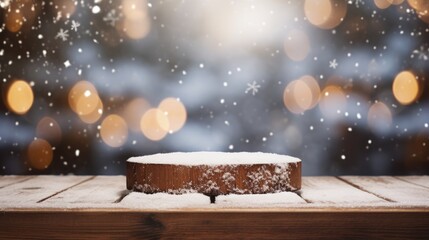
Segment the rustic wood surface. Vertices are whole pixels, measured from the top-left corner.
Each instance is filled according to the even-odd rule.
[[[174,193],[190,191],[195,191],[213,196],[229,194],[231,193],[238,194],[254,194],[269,193],[281,191],[295,191],[301,189],[301,162],[293,162],[281,165],[275,164],[248,164],[226,165],[197,165],[193,166],[187,165],[161,164],[151,164],[145,163],[127,162],[127,189],[147,193],[167,192]]]
[[[190,195],[146,194],[126,191],[125,176],[0,176],[0,239],[35,239],[118,238],[199,238],[234,239],[241,238],[313,239],[427,239],[429,235],[429,176],[418,176],[394,177],[390,176],[372,177],[343,176],[339,177],[303,177],[302,188],[299,192],[280,193],[271,195],[233,195],[219,196],[216,204],[210,204],[206,196],[200,194]]]

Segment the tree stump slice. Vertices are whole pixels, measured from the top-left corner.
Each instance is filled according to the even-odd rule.
[[[231,194],[258,194],[271,193],[285,191],[295,191],[301,189],[301,160],[290,156],[267,153],[249,153],[245,152],[237,153],[209,152],[192,152],[188,153],[176,153],[158,154],[139,157],[133,157],[127,160],[127,189],[147,193],[153,193],[164,192],[174,194],[180,194],[190,192],[197,192],[212,196]]]

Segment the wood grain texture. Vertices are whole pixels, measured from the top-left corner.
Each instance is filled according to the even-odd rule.
[[[285,164],[281,166],[274,164],[255,164],[249,165],[245,164],[233,165],[195,165],[195,166],[163,164],[147,164],[131,162],[127,162],[127,188],[131,190],[149,193],[163,192],[178,193],[193,191],[213,196],[233,193],[236,194],[254,194],[269,193],[279,191],[294,191],[301,189],[301,162],[296,162]]]
[[[114,203],[123,196],[125,189],[125,176],[96,176],[95,178],[91,179],[73,187],[52,197],[48,199],[43,203],[48,204],[62,204],[67,203],[79,205],[85,204],[99,204]]]
[[[4,187],[0,189],[0,200],[1,206],[22,205],[33,204],[44,200],[64,190],[92,177],[87,176],[71,176],[63,177],[40,175],[42,176],[37,176],[26,181],[22,181],[18,183]]]
[[[350,203],[360,204],[364,203],[368,204],[369,203],[383,203],[387,201],[379,198],[372,194],[362,191],[354,187],[349,184],[334,177],[304,177],[303,180],[303,185],[301,193],[301,197],[302,197],[309,202],[314,203],[339,203],[343,204]]]
[[[399,176],[395,177],[397,178],[404,181],[417,185],[429,188],[429,176]]]
[[[160,239],[164,238],[211,239],[347,239],[427,239],[429,232],[429,202],[426,197],[429,189],[407,181],[421,182],[425,177],[411,177],[405,181],[396,177],[339,177],[345,181],[330,177],[304,177],[301,194],[309,199],[313,199],[314,203],[307,203],[300,200],[297,194],[289,192],[283,196],[290,198],[289,204],[299,203],[297,209],[284,204],[251,208],[229,208],[227,201],[222,205],[221,198],[243,201],[244,195],[228,195],[219,197],[219,205],[206,203],[185,209],[169,209],[159,210],[147,208],[147,198],[128,199],[131,203],[112,202],[118,196],[118,191],[124,188],[124,176],[39,176],[26,180],[27,176],[12,178],[0,177],[0,186],[8,182],[4,188],[0,188],[0,239],[77,239],[86,238],[109,239]],[[403,202],[389,202],[378,198],[368,191]],[[101,208],[93,208],[94,204],[110,203]],[[410,199],[417,199],[410,202],[423,203],[419,205],[408,205]],[[345,198],[346,205],[342,202],[338,203],[340,198]],[[140,201],[140,206],[133,205],[133,201]],[[131,193],[140,196],[146,195],[139,193]],[[170,195],[175,202],[174,197],[186,197]],[[392,197],[393,192],[400,197]],[[323,189],[328,194],[323,196]]]
[[[383,198],[389,201],[398,203],[407,204],[429,204],[429,189],[427,188],[403,181],[391,176],[379,176],[375,177],[367,176],[342,176],[341,178],[363,190],[367,191],[373,194]]]
[[[30,179],[34,177],[35,176],[20,176],[13,175],[9,176],[0,176],[0,188],[1,188],[18,183],[29,180]]]
[[[162,239],[167,238],[178,239],[274,239],[414,239],[426,239],[429,234],[429,212],[332,212],[328,211],[316,212],[211,212],[88,212],[75,211],[71,212],[58,211],[48,212],[7,212],[0,213],[0,235],[2,239],[80,239],[85,238],[108,239]]]

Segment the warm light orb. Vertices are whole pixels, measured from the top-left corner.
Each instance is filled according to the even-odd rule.
[[[154,108],[150,109],[145,113],[141,119],[140,123],[140,127],[143,134],[149,139],[153,141],[158,141],[162,139],[166,136],[168,132],[166,129],[170,129],[169,122],[168,118],[167,117],[164,112],[158,109]]]
[[[311,90],[306,83],[300,80],[297,80],[294,86],[293,96],[297,105],[300,109],[304,110],[308,109],[311,105],[312,101],[312,97]]]
[[[122,11],[125,17],[131,19],[140,19],[146,17],[147,17],[147,1],[145,0],[123,0],[122,3]]]
[[[39,138],[45,139],[51,143],[52,144],[57,143],[61,140],[62,134],[61,129],[57,121],[54,119],[50,117],[43,117],[38,123],[36,127],[36,136]]]
[[[148,101],[143,98],[136,98],[127,103],[123,111],[122,115],[128,124],[129,129],[135,132],[140,132],[141,130],[140,125],[140,121],[144,113],[149,109],[150,109],[150,105]]]
[[[319,99],[320,91],[319,86],[314,78],[307,75],[300,78],[289,83],[286,87],[283,94],[283,100],[285,105],[288,110],[294,113],[299,114],[314,107],[317,103]]]
[[[307,18],[310,23],[320,28],[325,29],[331,29],[339,25],[343,20],[346,14],[347,10],[347,5],[346,1],[340,0],[306,0],[304,4],[304,11]]]
[[[19,12],[13,11],[9,11],[5,16],[5,25],[7,30],[11,32],[18,32],[21,28],[23,25],[24,18],[22,14]]]
[[[334,85],[330,85],[326,87],[325,87],[322,92],[319,104],[319,108],[324,116],[331,119],[337,118],[343,111],[346,106],[346,102],[347,103],[345,94],[341,87]]]
[[[374,0],[374,4],[380,9],[385,9],[392,5],[391,1],[387,0]]]
[[[310,109],[316,106],[319,101],[320,97],[320,87],[317,81],[313,77],[309,75],[305,75],[300,78],[300,80],[304,82],[310,89],[311,93],[311,103],[309,107],[309,109]]]
[[[403,3],[405,1],[403,0],[385,0],[388,2],[394,5],[399,5]],[[426,1],[428,0],[423,0]]]
[[[126,141],[128,137],[128,128],[126,123],[124,119],[118,115],[112,114],[108,116],[102,121],[100,131],[100,135],[102,139],[105,143],[111,147],[119,147],[123,145]]]
[[[404,105],[406,105],[410,104],[416,100],[419,94],[419,84],[414,74],[409,71],[404,71],[402,72],[401,72],[395,77],[392,88],[393,93],[398,102],[399,102]]]
[[[103,113],[103,103],[100,98],[96,107],[91,113],[84,115],[79,115],[80,120],[88,124],[92,124],[98,121],[101,117]]]
[[[305,0],[304,7],[304,11],[307,18],[310,23],[316,26],[319,26],[324,24],[329,18],[331,14],[332,10],[332,5],[330,0]]]
[[[425,0],[407,0],[408,4],[415,10],[419,18],[426,23],[428,23],[429,25],[429,1]]]
[[[138,20],[132,19],[125,19],[124,23],[123,24],[123,28],[127,36],[132,39],[141,39],[143,38],[149,33],[150,29],[150,23],[148,19],[146,18],[142,18],[144,19],[136,19]]]
[[[380,9],[385,9],[389,7],[391,7],[389,6],[393,4],[390,2],[388,1],[390,0],[374,0],[374,2],[375,6],[376,6]]]
[[[17,80],[12,83],[9,88],[7,92],[6,99],[8,108],[13,112],[19,114],[25,114],[31,107],[33,103],[34,99],[34,97],[32,89],[28,83],[22,80]]]
[[[377,103],[372,104],[368,112],[367,118],[368,126],[375,131],[385,131],[389,128],[392,123],[392,114],[390,110],[384,103],[380,102],[375,102]]]
[[[171,133],[175,132],[181,129],[185,123],[187,118],[187,114],[186,109],[182,102],[174,98],[166,98],[159,104],[158,109],[162,111],[167,118],[169,123],[168,125],[169,129],[163,129]],[[162,125],[159,126],[163,127]]]
[[[149,33],[150,29],[150,20],[148,16],[147,7],[147,1],[141,0],[122,0],[122,11],[125,17],[123,22],[121,28],[129,38],[134,39],[140,39],[145,37]]]
[[[284,49],[286,54],[291,60],[296,61],[300,61],[304,60],[307,56],[310,50],[310,42],[306,33],[305,32],[300,30],[295,29],[288,32],[288,36],[284,42]]]
[[[424,10],[428,10],[429,8],[429,1],[425,0],[407,0],[408,4],[413,8],[419,12],[423,12]],[[388,1],[390,0],[385,0]]]
[[[79,115],[87,115],[93,112],[99,105],[99,101],[100,101],[97,90],[93,84],[87,81],[80,81],[74,85],[69,92],[68,99],[69,104],[72,110]]]
[[[298,114],[302,113],[303,111],[298,105],[295,100],[295,94],[294,92],[295,88],[296,80],[295,80],[291,82],[285,87],[283,94],[283,101],[285,106],[289,111],[293,113]]]
[[[32,141],[28,148],[28,151],[27,151],[29,163],[32,167],[36,169],[41,170],[48,168],[52,161],[53,157],[53,151],[51,145],[45,140],[41,139],[37,139],[33,141]]]

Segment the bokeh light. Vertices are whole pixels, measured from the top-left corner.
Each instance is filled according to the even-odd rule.
[[[347,5],[346,1],[338,0],[305,0],[304,8],[305,14],[309,22],[314,25],[320,28],[325,29],[331,29],[339,25],[343,20],[347,12]]]
[[[347,100],[344,92],[341,88],[341,87],[334,85],[330,85],[326,87],[322,90],[321,97],[319,104],[319,107],[322,113],[326,118],[331,119],[335,119],[341,116],[346,106],[346,102]]]
[[[102,139],[108,146],[113,147],[119,147],[123,145],[126,141],[128,137],[128,128],[126,123],[124,119],[118,115],[112,114],[106,117],[102,122],[100,128],[100,135]]]
[[[123,26],[120,26],[120,29],[124,29],[123,30],[127,36],[133,39],[140,39],[145,37],[149,33],[150,29],[150,22],[148,17],[147,8],[147,1],[143,0],[123,0],[123,6],[122,10],[126,19],[123,22]]]
[[[141,130],[144,135],[144,136],[153,141],[158,141],[162,139],[167,135],[168,131],[170,128],[168,119],[164,112],[158,109],[154,108],[152,108],[145,112],[145,113],[141,119],[140,126]]]
[[[412,72],[408,71],[405,71],[401,72],[395,77],[392,88],[393,93],[398,102],[399,102],[404,105],[406,105],[410,104],[416,100],[419,94],[419,84],[415,76]]]
[[[305,75],[300,78],[301,81],[307,85],[311,92],[311,103],[307,109],[310,109],[314,107],[318,104],[320,96],[320,87],[318,83],[314,77],[309,75]]]
[[[429,23],[429,1],[425,0],[408,0],[408,4],[417,12],[419,18],[426,23]]]
[[[163,129],[171,133],[175,132],[181,129],[185,123],[187,118],[187,114],[186,109],[182,102],[174,98],[166,98],[159,104],[158,109],[164,113],[164,114],[167,118],[169,123],[167,129]],[[160,127],[166,127],[166,125],[164,124],[160,124]],[[164,119],[160,119],[161,122]]]
[[[399,5],[403,3],[405,1],[403,0],[385,0],[394,5]]]
[[[6,19],[5,20],[7,30],[11,32],[18,32],[21,28],[22,27],[24,18],[20,12],[12,11],[5,16]]]
[[[375,102],[377,103],[372,104],[368,111],[367,118],[368,126],[375,132],[387,132],[389,129],[392,123],[392,114],[390,110],[384,103],[380,102]]]
[[[318,103],[320,92],[320,88],[318,84],[315,79],[311,76],[306,75],[300,78],[289,83],[284,90],[283,97],[284,104],[288,110],[294,113],[298,114],[302,113],[307,110],[312,108]]]
[[[53,153],[52,146],[46,140],[42,139],[37,139],[33,141],[32,141],[28,147],[27,154],[30,166],[36,169],[41,170],[48,168],[51,163],[53,159]]]
[[[390,0],[374,0],[375,5],[380,9],[385,9],[389,7],[390,5],[391,7],[391,2],[388,1]]]
[[[17,80],[12,83],[9,88],[7,93],[6,102],[9,109],[15,113],[20,114],[25,114],[31,107],[33,103],[34,99],[33,91],[29,84],[25,81],[21,80]]]
[[[36,169],[44,169],[45,174],[124,174],[127,157],[173,151],[250,151],[273,152],[296,156],[306,161],[303,175],[428,174],[429,164],[427,158],[429,122],[428,96],[429,74],[429,0],[375,0],[231,1],[227,0],[211,1],[190,0],[178,1],[119,0],[115,1],[88,0],[0,0],[0,73],[0,91],[3,102],[0,106],[0,174],[37,174]],[[26,154],[33,139],[48,141],[54,156],[50,165],[44,157],[39,167],[34,167]]]
[[[48,117],[43,117],[38,123],[36,127],[36,137],[41,139],[45,139],[53,145],[60,142],[62,137],[62,133],[61,128],[58,123],[54,118]]]
[[[130,130],[134,131],[135,132],[141,132],[140,123],[140,121],[143,115],[146,111],[150,109],[150,105],[148,101],[146,99],[142,98],[135,98],[128,102],[125,107],[122,115],[126,121]]]
[[[35,21],[36,17],[39,13],[41,8],[40,5],[31,0],[20,0],[12,1],[8,0],[6,1],[0,1],[1,5],[9,4],[8,10],[4,15],[4,20],[5,26],[8,31],[13,33],[17,33],[21,31],[28,31]]]
[[[301,61],[305,59],[309,53],[310,49],[310,42],[306,33],[303,31],[296,29],[292,29],[294,30],[289,31],[287,37],[284,42],[284,49],[287,56],[291,59],[295,61]]]
[[[102,117],[104,109],[103,107],[103,103],[100,98],[97,104],[93,111],[88,114],[83,115],[79,115],[79,118],[85,123],[92,124],[96,122]]]
[[[100,104],[100,100],[96,89],[93,84],[87,81],[79,81],[70,89],[68,97],[68,101],[71,108],[76,114],[81,115],[87,115],[97,110],[97,108]]]

